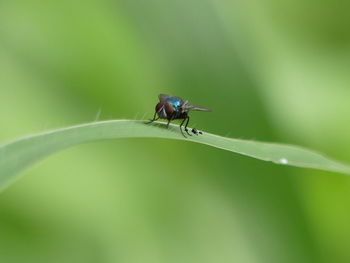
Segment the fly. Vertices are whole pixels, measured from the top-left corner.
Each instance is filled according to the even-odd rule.
[[[212,111],[208,108],[203,107],[191,104],[187,100],[185,101],[178,97],[173,96],[164,94],[159,94],[158,99],[159,97],[159,103],[156,105],[154,114],[153,119],[147,123],[151,123],[159,119],[168,119],[167,126],[168,129],[171,120],[182,119],[180,126],[180,130],[183,136],[186,137],[181,127],[185,124],[184,130],[189,136],[193,136],[189,132],[188,128],[187,128],[190,118],[188,114],[190,110],[203,111],[209,112]],[[191,132],[197,135],[203,132],[196,130],[198,129],[193,128]]]

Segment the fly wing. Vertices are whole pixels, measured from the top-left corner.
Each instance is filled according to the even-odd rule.
[[[181,97],[176,97],[171,95],[163,94],[159,94],[158,97],[160,102],[166,102],[167,100],[170,101],[174,102],[179,101],[179,102],[181,106],[184,102],[183,99],[179,98]]]
[[[189,110],[202,111],[211,112],[212,110],[208,108],[200,106],[187,103],[186,104],[185,102],[183,106],[184,110]]]
[[[173,97],[171,95],[163,94],[159,94],[158,97],[160,102],[164,102],[167,98]]]

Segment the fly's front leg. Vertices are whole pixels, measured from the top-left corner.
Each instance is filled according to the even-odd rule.
[[[187,127],[189,122],[190,118],[188,115],[187,118],[184,120],[187,120],[185,127],[185,129],[184,129],[189,136],[192,136],[189,132]]]
[[[182,129],[182,125],[183,125],[186,119],[187,118],[184,118],[179,127],[180,127],[180,130],[183,136],[186,138],[186,137]]]
[[[159,119],[159,116],[157,116],[157,112],[155,112],[153,117],[154,118],[145,123],[148,124],[149,124]]]

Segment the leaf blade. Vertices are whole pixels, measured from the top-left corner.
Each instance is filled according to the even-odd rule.
[[[7,143],[0,146],[0,189],[4,188],[19,177],[19,173],[36,162],[56,152],[79,144],[101,140],[123,138],[165,138],[170,139],[185,140],[203,144],[241,154],[262,160],[282,164],[306,168],[311,168],[342,173],[350,174],[350,167],[337,161],[333,160],[313,151],[297,146],[236,139],[223,137],[209,133],[199,136],[193,136],[186,138],[182,136],[177,125],[171,125],[169,130],[165,129],[164,123],[155,122],[155,124],[147,125],[143,121],[127,120],[113,120],[85,124],[59,129],[21,138]]]

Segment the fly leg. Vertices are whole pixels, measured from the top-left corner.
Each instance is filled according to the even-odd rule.
[[[168,119],[167,126],[166,126],[168,130],[169,126],[169,125],[172,120],[174,120],[175,116],[175,114],[174,114]]]
[[[185,129],[184,129],[189,136],[193,136],[187,131],[189,131],[187,127],[189,122],[190,118],[188,115],[187,118],[185,120],[187,119],[187,121],[185,125]]]
[[[157,112],[155,112],[153,117],[154,118],[145,123],[148,124],[149,124],[159,119],[159,116],[157,116]]]
[[[168,130],[169,126],[169,125],[172,119],[171,118],[169,119],[168,120],[166,127]]]
[[[186,137],[182,129],[182,126],[187,118],[184,118],[179,127],[180,127],[180,130],[183,136],[186,138]]]

